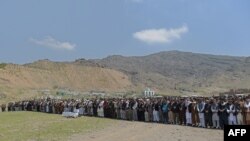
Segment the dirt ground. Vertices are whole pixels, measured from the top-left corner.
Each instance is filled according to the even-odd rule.
[[[171,125],[167,125],[151,123],[136,122],[122,121],[118,121],[111,127],[107,127],[101,130],[97,131],[90,132],[86,134],[82,135],[75,135],[69,139],[71,140],[69,141],[223,141],[223,131],[221,130],[206,129],[189,127],[185,126]]]

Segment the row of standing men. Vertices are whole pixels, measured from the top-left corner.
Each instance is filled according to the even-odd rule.
[[[250,125],[250,98],[233,97],[229,99],[221,98],[191,98],[169,97],[165,97],[161,98],[149,98],[133,99],[135,98],[121,99],[112,98],[108,99],[77,99],[79,100],[71,99],[66,99],[62,100],[54,99],[40,99],[15,102],[11,102],[7,104],[1,104],[1,111],[33,111],[49,113],[60,114],[64,112],[69,112],[76,113],[80,116],[92,116],[126,120],[135,121],[155,122],[157,123],[174,124],[194,126],[205,128],[216,128],[223,129],[225,125]]]

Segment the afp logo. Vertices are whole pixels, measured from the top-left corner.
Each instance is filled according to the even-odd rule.
[[[242,135],[243,137],[246,133],[246,129],[230,129],[230,132],[229,130],[228,136],[240,136],[238,135],[239,133],[241,137]]]
[[[241,141],[248,141],[250,137],[250,126],[248,125],[225,125],[224,130],[224,141],[230,141],[238,139]]]

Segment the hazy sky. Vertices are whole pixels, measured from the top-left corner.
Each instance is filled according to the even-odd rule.
[[[58,61],[70,61],[79,58],[102,58],[107,56],[116,54],[128,56],[140,55],[145,55],[162,51],[175,50],[204,53],[240,56],[250,56],[250,0],[42,0],[38,1],[32,0],[0,0],[0,62],[26,63],[41,59],[48,59]]]

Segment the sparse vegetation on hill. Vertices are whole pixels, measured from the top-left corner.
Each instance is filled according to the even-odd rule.
[[[12,100],[18,98],[30,97],[34,97],[37,90],[54,90],[58,88],[67,89],[78,91],[83,91],[100,90],[108,92],[113,92],[123,90],[132,86],[126,75],[121,72],[115,70],[104,68],[79,65],[72,63],[65,63],[53,62],[45,60],[33,63],[24,65],[7,65],[4,70],[0,70],[0,92],[4,91],[7,96],[7,100]]]
[[[49,60],[40,60],[33,63],[23,65],[7,64],[0,65],[0,93],[5,93],[5,98],[0,98],[0,103],[3,99],[8,100],[17,99],[36,96],[35,90],[39,90],[48,89],[54,91],[58,89],[67,89],[79,91],[104,91],[109,93],[122,92],[124,93],[131,92],[139,94],[147,87],[154,89],[158,94],[179,95],[211,95],[218,94],[222,92],[226,92],[232,89],[250,89],[250,64],[249,57],[241,57],[221,56],[202,54],[174,51],[162,52],[146,56],[138,57],[126,57],[118,55],[108,57],[103,59],[91,60],[79,59],[73,62],[53,62]]]
[[[250,88],[250,68],[249,57],[238,57],[224,56],[201,54],[191,53],[187,52],[173,51],[167,52],[162,52],[146,56],[138,57],[110,56],[106,58],[99,60],[92,60],[98,63],[109,68],[115,69],[123,72],[129,76],[133,84],[137,86],[154,88],[162,93],[173,94],[190,94],[194,93],[203,94],[209,94],[216,93],[224,91],[228,91],[229,89],[246,88]]]

